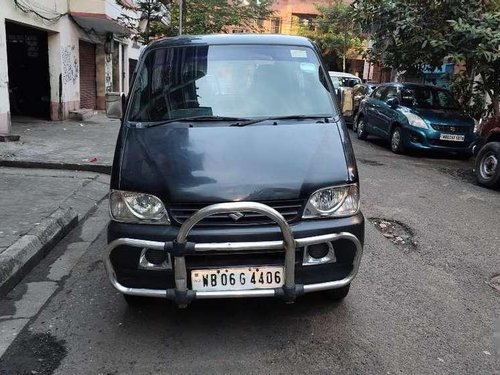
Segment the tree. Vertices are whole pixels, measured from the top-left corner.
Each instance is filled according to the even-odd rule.
[[[262,25],[262,21],[271,17],[273,13],[271,7],[273,0],[183,0],[183,33],[190,34],[202,34],[221,33],[226,32],[233,27],[240,28],[246,31],[257,31],[261,29]],[[173,25],[179,24],[179,3],[176,1],[170,3],[171,16]]]
[[[423,67],[428,66],[435,68],[441,66],[444,62],[463,63],[465,67],[464,75],[468,89],[464,90],[466,102],[474,91],[480,90],[490,98],[492,111],[500,116],[499,100],[500,90],[499,78],[500,50],[500,14],[498,0],[450,0],[446,1],[424,0],[356,0],[353,5],[355,9],[355,19],[371,36],[374,49],[369,51],[370,59],[392,67],[400,71],[421,72]]]
[[[144,44],[148,43],[153,39],[170,34],[171,30],[169,17],[170,13],[168,6],[171,0],[135,0],[134,3],[128,0],[116,0],[117,4],[124,10],[118,18],[132,33],[135,39]]]
[[[472,15],[467,19],[450,20],[449,23],[453,32],[450,36],[448,47],[452,52],[450,56],[454,61],[464,61],[470,78],[470,86],[472,91],[485,92],[489,97],[491,101],[491,109],[496,116],[500,116],[500,107],[499,103],[500,93],[500,11]],[[481,76],[479,80],[475,79],[477,75]],[[452,48],[458,46],[460,48]]]
[[[262,21],[271,17],[273,13],[271,7],[273,0],[183,0],[183,34],[205,34],[226,32],[233,27],[237,27],[247,31],[257,31],[261,29]],[[179,8],[181,2],[177,0],[135,0],[135,5],[129,0],[115,0],[125,10],[119,18],[125,26],[132,30],[140,41],[145,44],[154,39],[164,36],[173,36],[178,34],[179,17],[180,13]]]
[[[315,28],[311,29],[303,25],[299,25],[299,34],[308,37],[317,42],[325,56],[332,55],[339,56],[342,60],[342,68],[345,73],[346,69],[346,59],[357,56],[359,51],[364,47],[364,41],[361,34],[361,28],[353,21],[354,9],[340,0],[333,0],[329,5],[321,4],[317,4],[316,7],[320,15],[315,19],[313,25]]]

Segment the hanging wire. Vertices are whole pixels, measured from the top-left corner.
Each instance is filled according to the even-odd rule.
[[[53,24],[57,23],[60,19],[68,14],[68,12],[62,13],[58,13],[52,10],[42,8],[37,3],[37,9],[34,8],[28,1],[24,0],[13,0],[16,7],[26,14],[33,14],[45,21],[49,24]]]

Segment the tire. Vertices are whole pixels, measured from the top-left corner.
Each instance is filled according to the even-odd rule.
[[[481,148],[476,158],[475,165],[475,172],[478,183],[489,188],[500,188],[500,142],[489,142]]]
[[[390,142],[391,151],[397,154],[400,154],[404,152],[403,137],[401,127],[397,126],[395,127],[394,127],[391,133]]]
[[[150,298],[132,295],[123,294],[124,298],[126,302],[129,307],[141,307],[147,305],[151,302]]]
[[[357,137],[358,139],[365,140],[367,139],[368,134],[365,129],[365,122],[363,117],[359,117],[361,118],[358,118],[356,129]]]
[[[358,115],[356,112],[356,115],[353,115],[352,130],[355,133],[357,133],[357,125],[358,119]]]
[[[336,302],[338,302],[342,300],[348,295],[350,287],[350,284],[340,288],[328,290],[322,293],[330,300]]]

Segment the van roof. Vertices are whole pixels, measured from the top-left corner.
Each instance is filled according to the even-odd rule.
[[[219,45],[223,44],[227,45],[234,44],[260,44],[283,45],[291,45],[305,47],[313,47],[312,43],[308,38],[297,36],[277,34],[213,34],[209,35],[185,35],[173,37],[168,37],[156,40],[150,43],[146,48],[147,49],[186,45]]]

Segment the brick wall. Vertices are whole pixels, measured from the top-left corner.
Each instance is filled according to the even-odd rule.
[[[96,69],[95,46],[96,45],[81,41],[79,43],[80,74],[80,108],[95,109],[96,107]]]

